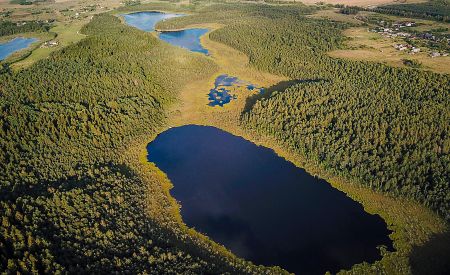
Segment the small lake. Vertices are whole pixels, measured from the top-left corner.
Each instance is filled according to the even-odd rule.
[[[202,36],[208,32],[208,29],[196,28],[192,29],[189,29],[178,31],[160,32],[159,37],[160,39],[169,43],[173,45],[188,49],[194,52],[199,52],[204,54],[208,54],[208,50],[207,50],[201,45],[200,38]]]
[[[8,56],[17,51],[28,48],[31,44],[39,40],[35,38],[29,38],[17,37],[5,43],[0,43],[0,60],[5,60]]]
[[[233,99],[237,99],[237,95],[233,93],[231,88],[245,87],[247,90],[261,93],[264,92],[264,88],[260,88],[248,82],[242,80],[236,77],[230,76],[226,74],[218,76],[215,80],[214,87],[215,88],[211,89],[208,95],[209,102],[208,106],[218,106],[222,107],[226,104],[230,103]]]
[[[325,181],[309,175],[305,170],[299,168],[275,154],[273,150],[256,145],[242,138],[213,127],[189,125],[170,129],[158,135],[156,139],[147,146],[149,161],[154,163],[167,174],[174,186],[170,194],[181,203],[181,215],[186,224],[205,234],[215,241],[223,245],[237,255],[255,263],[269,266],[277,265],[297,274],[322,274],[327,271],[336,272],[362,262],[373,262],[381,258],[377,246],[384,245],[392,251],[392,243],[388,236],[390,232],[385,223],[379,216],[366,213],[361,205],[348,197]]]
[[[200,38],[202,36],[208,32],[209,29],[195,28],[176,31],[168,31],[158,32],[159,38],[164,41],[170,44],[184,48],[194,52],[199,52],[204,54],[208,54],[208,51],[201,45]],[[185,16],[181,14],[175,14],[156,12],[136,12],[138,13],[125,14],[123,15],[125,22],[129,25],[137,28],[144,31],[150,32],[155,31],[155,25],[160,21],[176,17]]]
[[[127,24],[136,28],[147,32],[151,32],[155,30],[155,25],[160,21],[176,17],[184,16],[181,14],[175,14],[156,12],[135,12],[137,13],[123,14],[123,16]]]

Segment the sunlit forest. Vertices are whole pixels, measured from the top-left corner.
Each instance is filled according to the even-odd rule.
[[[259,20],[247,28],[237,25],[222,29],[212,34],[213,38],[236,47],[249,54],[251,62],[261,69],[287,75],[299,82],[284,91],[278,91],[256,102],[242,117],[242,122],[281,139],[295,150],[337,174],[355,178],[363,184],[375,189],[409,197],[420,201],[444,215],[449,213],[450,198],[448,192],[450,178],[448,173],[450,142],[448,134],[450,130],[448,122],[450,118],[448,90],[449,76],[408,69],[397,69],[381,65],[332,59],[323,53],[340,45],[339,29],[330,23],[307,20],[294,20],[284,15],[281,20]]]
[[[95,16],[93,21],[81,31],[90,36],[81,42],[65,49],[23,71],[6,73],[0,76],[1,110],[0,120],[1,174],[1,269],[20,273],[89,272],[111,272],[120,269],[126,272],[135,273],[151,270],[155,273],[242,272],[248,264],[231,262],[200,247],[173,226],[169,230],[165,227],[174,223],[167,218],[165,226],[150,216],[146,202],[150,196],[166,207],[169,203],[160,189],[148,187],[128,166],[120,150],[124,145],[144,134],[152,134],[165,120],[164,110],[176,97],[178,86],[187,79],[201,76],[214,69],[214,64],[205,59],[164,45],[152,36],[123,25],[118,18],[108,15]]]
[[[395,68],[385,65],[332,58],[327,55],[328,51],[342,47],[345,40],[341,33],[349,24],[323,20],[314,20],[300,15],[313,12],[310,8],[294,8],[282,6],[275,9],[265,6],[256,8],[246,5],[242,9],[229,6],[214,7],[197,16],[176,19],[158,24],[162,28],[175,28],[190,24],[195,21],[232,22],[227,26],[211,33],[211,39],[231,46],[247,54],[252,65],[261,70],[287,76],[291,81],[289,88],[249,99],[241,120],[242,125],[276,137],[298,152],[336,174],[354,179],[374,189],[419,200],[448,218],[450,201],[448,189],[450,180],[449,170],[450,126],[447,122],[450,118],[448,92],[450,76],[404,68]],[[235,20],[224,17],[219,14],[239,14],[245,9],[249,16]]]
[[[0,74],[0,269],[8,273],[98,273],[207,274],[278,274],[286,272],[278,267],[259,266],[237,257],[186,229],[173,215],[173,203],[158,177],[144,178],[133,165],[127,150],[135,143],[144,143],[167,126],[172,106],[180,101],[180,93],[187,82],[211,77],[219,68],[211,57],[192,53],[162,42],[154,35],[123,24],[117,13],[141,10],[165,10],[192,14],[160,22],[156,27],[160,30],[176,29],[199,23],[214,23],[222,26],[208,34],[210,39],[247,54],[251,68],[287,78],[286,85],[267,87],[268,92],[249,96],[236,124],[242,129],[269,138],[327,172],[384,195],[419,203],[446,222],[450,221],[450,76],[411,68],[396,68],[378,63],[332,58],[326,52],[345,47],[342,32],[353,24],[309,17],[324,6],[258,4],[173,5],[169,4],[141,5],[137,3],[114,12],[96,14],[80,31],[87,37],[55,52],[26,69],[14,71],[6,63]],[[366,272],[412,274],[409,259],[394,257],[390,261],[399,265],[362,264],[353,270],[354,275]],[[0,36],[33,31],[46,33],[50,26],[44,22],[21,26],[5,21],[0,23]],[[384,13],[415,15],[400,4],[385,7]],[[441,21],[448,21],[448,17],[437,11],[425,16]]]

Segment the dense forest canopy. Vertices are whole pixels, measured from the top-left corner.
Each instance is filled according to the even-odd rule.
[[[176,225],[169,230],[149,216],[147,202],[149,197],[161,203],[161,209],[171,208],[161,189],[149,187],[125,162],[120,149],[141,136],[154,134],[165,120],[165,110],[176,98],[178,87],[186,80],[207,75],[215,70],[215,65],[205,58],[162,43],[151,35],[123,25],[118,18],[110,15],[98,15],[81,31],[89,36],[77,44],[69,46],[25,70],[0,74],[0,168],[1,200],[0,269],[12,272],[104,272],[121,270],[125,272],[135,273],[151,270],[155,272],[193,273],[210,272],[241,272],[258,269],[242,261],[231,262],[202,248],[180,231],[176,235]],[[170,221],[170,215],[161,211],[160,216]]]
[[[343,39],[340,32],[344,26],[333,22],[285,16],[277,18],[265,18],[246,23],[238,23],[213,32],[210,38],[234,47],[248,54],[251,63],[259,69],[287,76],[292,79],[297,80],[298,84],[259,100],[242,115],[242,125],[276,137],[304,156],[338,175],[348,177],[374,189],[420,201],[449,219],[450,210],[449,175],[450,159],[450,122],[449,76],[410,69],[394,68],[378,64],[331,58],[325,52],[342,46]]]
[[[0,36],[4,36],[9,35],[22,33],[27,32],[34,32],[39,31],[43,32],[48,31],[50,27],[48,23],[32,21],[24,22],[23,22],[22,22],[0,21]]]
[[[76,272],[85,273],[118,272],[137,273],[150,270],[155,273],[243,273],[264,274],[281,270],[257,267],[245,261],[224,255],[204,245],[181,229],[169,212],[172,206],[159,182],[148,182],[130,165],[124,152],[133,142],[144,141],[164,127],[168,112],[186,81],[207,78],[218,69],[211,58],[186,52],[161,42],[152,35],[127,26],[113,15],[95,15],[91,22],[80,31],[88,37],[56,52],[27,69],[16,72],[6,70],[0,74],[0,231],[0,269],[12,272]],[[226,4],[184,7],[159,3],[151,6],[142,5],[122,7],[119,11],[168,9],[180,12],[196,12],[191,16],[178,17],[158,24],[159,29],[179,28],[194,23],[220,23],[228,25],[211,33],[210,38],[244,52],[248,56],[253,67],[289,78],[294,83],[287,88],[251,98],[240,118],[241,127],[276,139],[287,148],[327,171],[356,183],[390,194],[422,202],[448,220],[450,211],[449,173],[450,161],[450,100],[448,96],[450,76],[410,69],[393,68],[385,65],[332,58],[327,55],[328,51],[343,47],[345,39],[342,32],[349,24],[305,17],[319,8],[312,6],[290,5]],[[16,33],[16,26],[3,22],[7,34]],[[148,199],[157,202],[157,209],[149,209]]]
[[[429,1],[425,1],[421,3],[405,4],[397,4],[379,6],[373,10],[377,12],[408,17],[415,17],[434,20],[448,22],[450,22],[450,0],[431,0]]]

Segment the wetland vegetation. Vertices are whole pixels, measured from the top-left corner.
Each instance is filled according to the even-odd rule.
[[[259,88],[253,84],[243,81],[236,77],[230,76],[226,74],[217,76],[214,82],[214,88],[209,91],[208,97],[209,101],[210,101],[208,105],[213,107],[218,106],[222,107],[226,104],[230,103],[233,99],[237,99],[238,95],[237,96],[238,89],[243,87],[248,90],[256,92],[260,94],[264,92],[264,88]],[[232,88],[234,92],[232,92]]]
[[[7,272],[34,273],[184,273],[285,274],[290,257],[269,256],[280,247],[266,248],[288,235],[268,217],[284,219],[279,224],[299,221],[309,215],[307,225],[295,223],[300,231],[326,224],[321,230],[334,236],[340,231],[324,221],[334,215],[305,214],[308,209],[292,198],[272,205],[281,207],[291,204],[278,215],[265,203],[278,191],[293,197],[300,189],[321,190],[305,200],[347,217],[335,221],[347,229],[363,233],[370,252],[346,258],[338,264],[305,264],[290,269],[318,274],[328,270],[345,274],[379,273],[392,274],[444,274],[448,271],[450,202],[450,128],[449,75],[424,71],[420,68],[398,68],[370,62],[333,58],[327,52],[345,48],[346,37],[342,34],[354,23],[312,17],[317,12],[326,9],[326,5],[195,2],[191,4],[163,3],[121,5],[112,1],[105,7],[59,8],[57,27],[70,32],[70,42],[14,72],[6,65],[0,73],[0,269]],[[248,256],[211,231],[198,227],[190,219],[201,212],[214,211],[213,207],[201,205],[188,216],[189,202],[179,196],[183,187],[163,163],[175,164],[170,154],[160,153],[154,164],[147,161],[146,145],[159,144],[162,136],[187,128],[169,128],[193,123],[213,126],[270,148],[288,161],[276,156],[273,152],[215,128],[210,134],[196,133],[186,140],[178,132],[166,150],[188,149],[194,152],[206,148],[228,156],[230,161],[199,159],[208,169],[198,168],[192,152],[184,156],[197,177],[208,174],[208,180],[199,180],[200,189],[185,189],[187,196],[219,186],[222,179],[237,193],[238,179],[249,178],[245,195],[256,197],[252,217],[256,213],[268,216],[255,224],[258,230],[271,229],[259,243],[269,246],[251,252],[267,251],[267,259]],[[210,35],[194,36],[209,55],[195,53],[169,45],[149,31],[163,31],[198,28],[211,30]],[[241,83],[235,99],[221,108],[210,108],[208,95],[215,81],[222,76]],[[187,15],[147,24],[144,31],[123,23],[120,18],[123,14],[145,16],[148,11]],[[31,18],[45,18],[54,14],[44,8],[60,3],[43,3],[24,7]],[[328,238],[320,244],[326,250],[338,240],[340,249],[351,250],[356,236]],[[290,172],[315,183],[298,185],[295,178],[288,188],[270,190],[279,179],[291,178]],[[16,23],[21,15],[12,10],[0,13],[15,23],[5,24],[7,33],[21,36]],[[269,167],[257,163],[241,146],[270,155]],[[320,247],[315,243],[307,249],[300,243],[291,242],[296,253],[315,253]],[[279,173],[271,173],[272,161],[282,163]],[[225,222],[232,223],[240,216],[234,212]],[[245,167],[262,173],[253,177]],[[217,89],[230,87],[215,83]],[[198,125],[188,129],[204,129]],[[324,201],[325,194],[334,194]]]

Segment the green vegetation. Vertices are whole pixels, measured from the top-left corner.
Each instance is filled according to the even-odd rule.
[[[408,59],[404,59],[402,60],[405,65],[409,67],[415,68],[419,68],[423,66],[422,65],[419,61],[415,60]]]
[[[41,38],[35,33],[32,34],[33,37],[38,37],[41,43],[48,40],[52,39],[56,39],[59,45],[55,47],[41,47],[36,49],[32,49],[31,54],[20,60],[14,60],[9,63],[11,63],[10,67],[14,70],[22,69],[30,66],[37,61],[47,57],[54,51],[66,46],[70,45],[79,41],[85,37],[85,35],[81,34],[80,31],[82,27],[87,22],[79,20],[81,21],[77,21],[69,23],[58,23],[53,27],[46,33],[48,38]]]
[[[65,47],[25,69],[14,73],[6,67],[0,73],[0,231],[0,269],[11,272],[58,272],[103,273],[110,272],[143,273],[149,271],[156,273],[281,273],[281,270],[258,267],[232,256],[223,249],[184,227],[176,215],[177,208],[167,193],[167,179],[158,174],[144,174],[125,152],[137,143],[139,147],[164,128],[169,108],[178,100],[178,93],[187,81],[209,79],[217,69],[211,58],[189,53],[161,42],[152,35],[121,24],[119,18],[109,15],[98,15],[80,31],[88,36],[80,41],[75,26],[66,36],[77,44],[62,43]],[[249,99],[240,120],[242,128],[273,138],[286,149],[302,156],[312,164],[352,184],[352,188],[363,186],[394,196],[422,202],[448,220],[450,200],[449,185],[450,149],[449,76],[409,69],[392,68],[384,65],[331,58],[325,53],[342,47],[345,40],[341,33],[349,24],[309,18],[303,16],[315,12],[318,7],[299,5],[263,5],[249,4],[191,5],[187,6],[158,4],[121,7],[116,13],[137,10],[167,10],[197,14],[172,19],[158,24],[159,29],[181,28],[194,23],[220,23],[228,26],[210,33],[210,38],[244,52],[254,68],[287,77],[292,80],[270,88],[268,93]],[[395,247],[402,255],[390,253],[374,265],[362,264],[354,267],[353,273],[410,273],[410,265],[424,269],[423,260],[448,242],[447,235],[439,236],[425,247]],[[396,226],[394,240],[415,239],[407,245],[426,243],[429,236],[409,233],[439,231],[428,224],[397,224],[391,220],[388,224]],[[422,221],[430,217],[425,214],[412,221]],[[380,198],[375,204],[386,202]]]
[[[22,0],[13,0],[9,2],[12,4],[27,5],[32,5],[33,3],[32,1]]]
[[[17,73],[10,72],[0,75],[0,167],[1,201],[0,268],[5,271],[27,273],[62,272],[101,273],[119,271],[138,273],[145,271],[183,273],[240,273],[261,270],[240,260],[209,252],[210,248],[201,245],[177,225],[170,211],[173,207],[164,193],[160,189],[161,182],[145,182],[128,163],[122,152],[132,141],[146,139],[161,127],[165,119],[165,109],[175,100],[177,91],[184,81],[207,75],[215,70],[214,64],[203,56],[190,54],[183,50],[168,46],[151,35],[123,25],[116,17],[108,15],[97,16],[82,30],[88,37]],[[148,199],[157,201],[161,208],[157,217],[149,215]]]
[[[236,3],[231,5],[222,4],[218,4],[197,9],[197,14],[190,16],[179,17],[158,23],[155,28],[162,30],[183,28],[191,24],[202,23],[209,23],[232,24],[239,22],[243,23],[260,18],[277,18],[284,15],[291,17],[298,17],[306,14],[310,14],[318,9],[314,6],[298,5],[287,5],[279,6],[275,9],[269,5],[242,4]]]
[[[346,7],[342,7],[339,11],[340,13],[349,15],[352,14],[357,14],[360,10],[360,8],[355,6],[344,6]]]
[[[138,0],[128,0],[124,2],[125,6],[137,6],[141,4],[142,3]]]
[[[19,22],[1,21],[0,24],[0,36],[12,35],[15,34],[29,32],[45,32],[49,30],[50,28],[49,24],[41,22],[32,21],[24,22]]]
[[[439,21],[450,22],[450,2],[447,0],[431,0],[423,3],[409,4],[400,4],[386,5],[380,6],[372,10],[378,12],[388,14],[401,16],[408,17],[414,17],[435,20]]]
[[[400,69],[377,64],[336,59],[326,56],[326,52],[341,46],[343,40],[340,32],[344,25],[338,25],[331,22],[284,16],[270,19],[259,19],[250,23],[237,24],[213,32],[210,37],[240,50],[248,55],[251,63],[259,69],[284,75],[299,82],[286,90],[267,95],[250,107],[242,116],[242,125],[275,137],[284,142],[287,146],[328,171],[379,191],[420,201],[448,219],[450,211],[449,176],[450,154],[450,127],[447,123],[450,119],[448,91],[449,76],[408,69]]]

